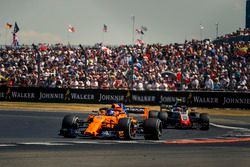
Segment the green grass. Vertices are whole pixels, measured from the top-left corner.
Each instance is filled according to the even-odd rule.
[[[78,111],[83,112],[88,112],[93,110],[97,110],[102,107],[109,107],[112,105],[108,104],[84,104],[64,103],[45,103],[25,102],[6,102],[2,101],[0,104],[0,109],[21,109],[33,111],[39,111],[60,112],[70,112],[70,111],[74,112]],[[198,112],[205,112],[210,114],[211,115],[218,115],[239,116],[250,116],[250,110],[230,109],[222,109],[214,108],[216,109],[198,108],[193,108]],[[160,110],[160,106],[147,106],[129,105],[129,107],[147,107],[151,110]]]

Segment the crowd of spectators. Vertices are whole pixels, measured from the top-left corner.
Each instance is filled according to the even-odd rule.
[[[227,39],[236,37],[245,36],[249,36],[250,34],[250,29],[248,28],[246,28],[242,29],[244,28],[239,28],[238,30],[229,34],[226,34],[222,36],[217,37],[217,39]]]
[[[44,45],[39,45],[40,63],[40,80],[39,82],[38,53],[31,47],[27,47],[23,46],[18,48],[4,47],[0,48],[0,81],[14,87],[36,87],[38,86],[56,88],[93,89],[123,89],[146,90],[161,90],[166,91],[189,90],[212,90],[217,91],[221,90],[230,91],[250,91],[250,63],[249,54],[250,43],[246,42],[214,44],[208,40],[201,41],[193,40],[182,44],[167,44],[169,45],[156,44],[148,45],[144,44],[138,45],[105,46],[98,45],[84,48],[59,45],[52,46]]]

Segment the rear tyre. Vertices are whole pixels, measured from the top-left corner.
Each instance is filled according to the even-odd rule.
[[[163,126],[163,128],[167,128],[168,114],[167,112],[159,112],[158,117],[162,122]]]
[[[135,135],[135,132],[134,125],[131,120],[132,119],[126,118],[122,118],[120,119],[119,120],[118,125],[118,129],[119,131],[123,131],[124,135],[124,137],[127,141],[128,140],[134,139]]]
[[[161,120],[153,118],[150,118],[146,120],[145,119],[143,128],[144,130],[144,138],[147,140],[159,140],[162,134],[162,124]]]
[[[209,130],[209,115],[206,113],[201,113],[200,116],[200,130]]]
[[[149,111],[148,117],[151,118],[158,118],[159,111],[154,110],[150,110],[152,111]]]
[[[77,137],[77,133],[76,132],[79,126],[79,119],[77,115],[66,115],[63,119],[62,123],[62,127],[60,131],[60,135],[61,135],[67,138],[73,138]]]
[[[191,112],[190,111],[189,116],[196,118],[199,118],[200,116],[201,115],[197,112]]]

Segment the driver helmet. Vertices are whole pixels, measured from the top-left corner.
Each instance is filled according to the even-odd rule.
[[[182,111],[182,108],[181,107],[176,107],[176,111],[180,111],[178,112]]]
[[[106,113],[107,116],[114,116],[114,110],[110,109],[108,109]]]
[[[122,108],[123,108],[123,104],[121,103],[117,103],[118,106]]]
[[[127,109],[126,109],[125,105],[121,104],[123,103],[118,103],[118,104],[122,110],[123,111],[127,114],[125,115],[128,115]]]
[[[119,104],[113,103],[111,107],[113,109],[114,109],[121,106],[117,105]]]

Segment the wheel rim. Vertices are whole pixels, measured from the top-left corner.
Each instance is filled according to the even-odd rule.
[[[162,134],[162,124],[163,123],[159,122],[159,129],[158,136],[160,137]]]
[[[136,132],[135,131],[133,123],[130,123],[129,126],[129,136],[134,137]]]

